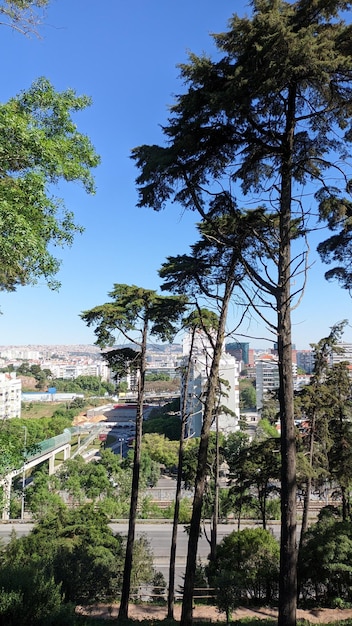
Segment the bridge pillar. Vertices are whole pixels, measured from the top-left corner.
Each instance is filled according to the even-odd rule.
[[[67,445],[64,449],[64,461],[71,457],[71,445]]]
[[[55,451],[49,458],[49,476],[55,473]]]

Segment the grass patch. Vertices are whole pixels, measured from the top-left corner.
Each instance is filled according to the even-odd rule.
[[[51,402],[26,402],[22,404],[21,418],[25,419],[36,418],[50,418],[53,416],[54,412],[60,409],[66,410],[66,403],[58,402]]]

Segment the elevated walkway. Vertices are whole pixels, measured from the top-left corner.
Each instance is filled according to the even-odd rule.
[[[68,428],[61,434],[43,441],[36,445],[36,450],[32,455],[28,455],[23,466],[19,469],[15,469],[8,473],[0,482],[3,487],[4,493],[4,504],[2,516],[2,520],[6,521],[10,519],[10,502],[12,483],[12,479],[22,474],[23,478],[23,489],[24,487],[26,472],[36,466],[48,460],[49,462],[49,475],[52,475],[61,465],[55,466],[56,455],[63,452],[63,459],[64,461],[71,457],[71,443],[72,435],[78,435],[78,447],[73,456],[81,454],[92,441],[97,437],[104,427],[104,423]],[[23,492],[22,498],[25,496]]]

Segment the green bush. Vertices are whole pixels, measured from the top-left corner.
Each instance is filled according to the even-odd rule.
[[[189,498],[182,498],[180,502],[179,517],[179,523],[186,524],[190,523],[191,518],[192,514],[192,500]],[[175,506],[173,502],[165,511],[164,517],[167,519],[173,519],[174,515],[174,508]]]
[[[314,603],[323,606],[336,606],[337,604],[346,606],[352,603],[352,526],[350,521],[343,521],[337,518],[332,511],[331,514],[324,514],[318,522],[310,527],[304,537],[299,557],[299,565],[298,570],[301,594],[301,598],[304,603],[314,598]]]
[[[279,550],[279,544],[270,532],[259,528],[251,529],[247,528],[242,531],[234,532],[224,538],[217,547],[215,560],[208,565],[207,572],[210,586],[215,589],[215,599],[217,607],[226,613],[228,622],[233,610],[243,602],[261,602],[270,603],[276,600],[278,592]]]

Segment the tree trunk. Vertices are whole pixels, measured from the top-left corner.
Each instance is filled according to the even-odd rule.
[[[211,546],[210,559],[211,561],[215,561],[216,555],[217,542],[218,528],[219,504],[219,426],[218,411],[216,417],[216,450],[215,473],[215,492],[214,497],[213,516],[211,532],[211,541],[210,548]]]
[[[147,336],[147,330],[148,322],[145,322],[142,335],[140,373],[138,384],[138,391],[136,421],[133,468],[129,520],[125,559],[121,597],[118,619],[120,621],[128,619],[128,610],[130,593],[133,552],[137,514],[139,483],[141,455],[141,449],[143,418],[144,390],[145,382],[146,358]]]
[[[193,611],[193,601],[195,578],[197,551],[201,520],[202,506],[203,497],[207,472],[207,465],[209,438],[217,396],[220,360],[223,346],[225,329],[228,307],[233,288],[232,278],[226,282],[215,346],[208,382],[207,394],[204,409],[203,421],[198,454],[198,462],[196,475],[192,514],[189,536],[187,557],[181,618],[180,626],[189,626],[192,624]]]
[[[281,177],[280,218],[280,242],[278,270],[279,274],[277,299],[278,319],[278,340],[279,374],[280,383],[279,394],[281,433],[281,527],[278,626],[295,626],[296,622],[297,594],[297,555],[296,532],[296,449],[293,396],[292,348],[291,339],[291,290],[290,286],[291,266],[291,233],[292,173],[292,162],[295,110],[296,90],[294,86],[289,88],[285,138],[283,144]]]
[[[192,329],[192,335],[189,355],[186,370],[186,374],[184,382],[184,391],[182,399],[181,414],[181,429],[179,449],[177,477],[174,514],[170,554],[169,578],[168,597],[168,603],[167,618],[174,620],[174,614],[175,580],[175,566],[176,558],[177,534],[179,519],[179,514],[181,494],[184,448],[184,441],[187,416],[187,393],[189,382],[191,368],[191,364],[196,328]]]
[[[301,551],[303,540],[304,535],[308,528],[308,522],[310,506],[311,495],[312,481],[311,475],[308,475],[306,482],[306,490],[304,496],[304,501],[302,518],[301,531],[299,546],[299,552]],[[314,412],[311,419],[310,433],[309,448],[309,467],[312,472],[313,466],[314,449],[315,433],[315,429],[316,417]]]

